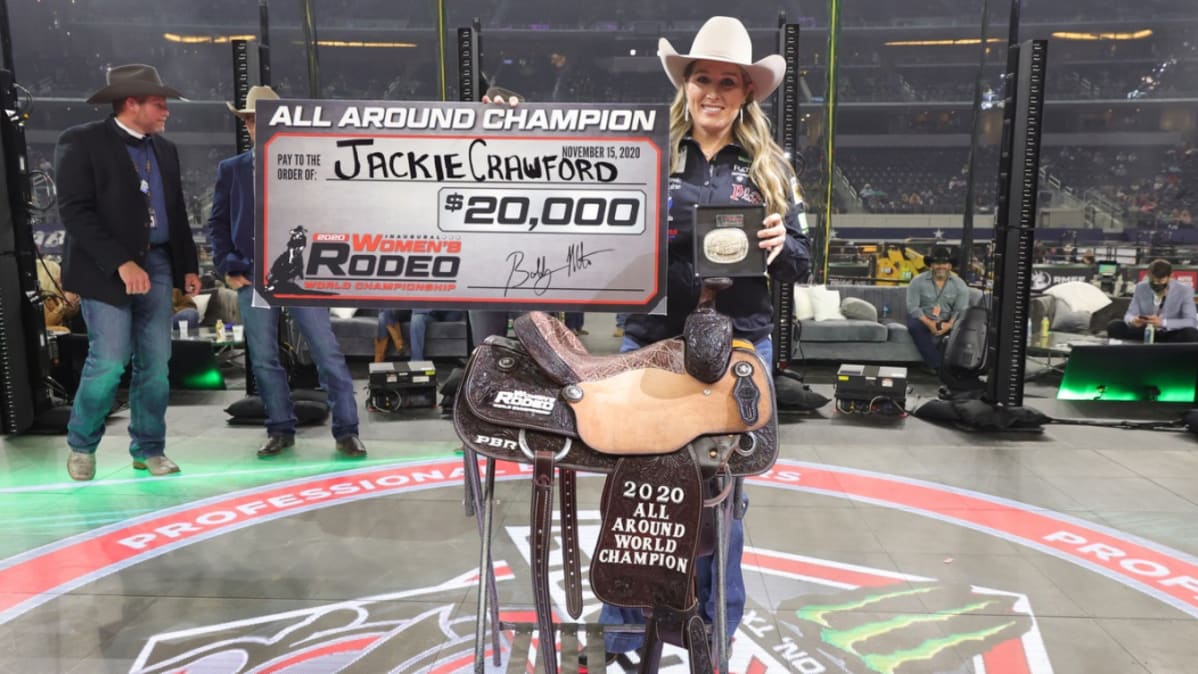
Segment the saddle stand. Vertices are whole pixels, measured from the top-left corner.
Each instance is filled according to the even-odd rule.
[[[741,478],[769,470],[777,455],[775,402],[769,369],[749,343],[733,339],[730,320],[712,309],[713,292],[706,292],[699,308],[689,316],[682,338],[666,340],[633,352],[593,357],[561,322],[537,311],[515,319],[516,340],[492,336],[476,349],[467,364],[454,408],[455,429],[463,443],[468,513],[475,515],[481,539],[479,596],[475,649],[475,671],[484,672],[488,618],[493,662],[500,665],[500,628],[514,628],[518,638],[507,670],[524,672],[532,625],[500,625],[491,553],[495,460],[533,465],[530,548],[539,663],[546,674],[558,673],[557,638],[549,589],[549,558],[552,545],[553,485],[557,481],[567,613],[576,620],[582,613],[582,576],[576,513],[576,471],[607,473],[601,505],[603,525],[590,565],[589,580],[596,597],[610,604],[644,609],[648,616],[641,672],[657,671],[663,641],[689,649],[692,672],[713,672],[713,651],[720,672],[728,672],[724,603],[724,573],[728,529]],[[698,614],[694,566],[699,557],[715,554],[718,610],[711,631]],[[577,625],[563,624],[563,671],[577,671]],[[587,625],[589,663],[603,662],[603,625]],[[608,626],[611,631],[640,631],[640,626]],[[478,455],[485,457],[485,485],[479,472]]]

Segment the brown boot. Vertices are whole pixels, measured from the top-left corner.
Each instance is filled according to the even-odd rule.
[[[404,349],[404,342],[401,325],[397,324],[390,324],[386,326],[387,330],[390,335],[395,347],[397,354],[402,353]]]
[[[385,338],[374,338],[374,358],[373,362],[378,363],[384,362],[389,342],[389,339]]]

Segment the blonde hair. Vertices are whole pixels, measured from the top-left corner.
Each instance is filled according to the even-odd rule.
[[[742,108],[743,113],[734,120],[732,129],[733,137],[751,156],[750,178],[764,198],[768,214],[777,213],[783,215],[789,212],[797,196],[795,175],[781,148],[773,139],[769,122],[759,104],[753,99],[749,99]],[[683,156],[680,150],[682,140],[691,130],[692,124],[687,114],[686,86],[685,82],[678,89],[670,110],[671,175],[679,173],[684,169]],[[690,70],[689,66],[685,76],[689,80]],[[742,76],[748,82],[747,73]]]

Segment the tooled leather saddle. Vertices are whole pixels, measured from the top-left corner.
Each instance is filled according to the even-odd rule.
[[[713,671],[706,628],[698,615],[694,579],[695,558],[709,553],[714,535],[709,513],[730,490],[711,486],[732,484],[729,478],[766,472],[777,456],[775,404],[771,372],[748,342],[733,339],[731,321],[706,303],[688,317],[683,336],[617,355],[592,356],[568,328],[545,313],[531,312],[514,320],[515,340],[493,335],[480,345],[467,363],[454,407],[455,430],[468,449],[494,459],[532,464],[531,554],[540,659],[547,674],[558,672],[549,588],[549,556],[552,539],[553,485],[556,471],[560,493],[561,535],[568,613],[576,619],[582,612],[581,574],[575,503],[575,470],[608,473],[601,504],[603,525],[590,567],[591,590],[605,603],[651,610],[646,630],[646,651],[660,655],[660,639],[689,649],[692,672]]]

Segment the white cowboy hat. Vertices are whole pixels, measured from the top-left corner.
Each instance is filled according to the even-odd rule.
[[[752,50],[751,38],[743,24],[735,18],[716,16],[709,19],[700,29],[694,39],[690,54],[680,55],[665,38],[659,38],[658,53],[668,77],[676,87],[681,87],[685,81],[685,71],[690,63],[701,60],[717,61],[738,65],[747,70],[754,89],[753,97],[759,101],[769,97],[781,83],[786,69],[785,60],[779,55],[773,54],[755,62],[751,62]]]
[[[106,85],[87,99],[87,103],[92,104],[110,103],[130,97],[157,96],[186,100],[178,91],[165,85],[158,72],[153,66],[142,64],[130,64],[111,67],[106,75]]]
[[[231,102],[225,102],[231,112],[239,117],[248,114],[255,114],[256,110],[256,103],[260,100],[276,100],[280,98],[278,94],[269,86],[261,85],[255,85],[249,90],[246,96],[245,107],[239,110]]]

